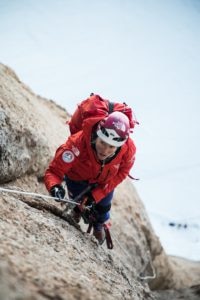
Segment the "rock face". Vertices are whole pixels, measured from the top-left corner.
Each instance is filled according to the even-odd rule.
[[[31,90],[22,83],[11,69],[1,64],[0,69],[0,154],[0,182],[7,182],[28,173],[30,174],[34,173],[38,175],[42,175],[45,167],[47,165],[49,158],[49,153],[53,154],[51,149],[55,148],[59,141],[64,141],[68,132],[67,126],[63,125],[67,118],[67,112],[62,109],[58,109],[54,103],[43,99],[33,94]],[[59,112],[60,120],[58,122],[58,117],[53,113],[50,112],[54,109]],[[51,132],[55,131],[55,127],[58,133],[53,138]]]
[[[142,202],[130,180],[125,180],[116,190],[112,210],[112,226],[111,231],[114,242],[114,250],[108,250],[105,245],[99,247],[93,237],[85,233],[85,224],[81,224],[82,231],[78,230],[61,217],[63,207],[47,199],[0,191],[0,299],[6,300],[19,299],[27,300],[53,299],[57,300],[74,299],[173,299],[172,294],[177,297],[187,295],[186,299],[193,299],[199,291],[200,277],[200,264],[191,264],[185,261],[167,256],[152,228]],[[69,132],[65,122],[69,116],[66,111],[53,102],[37,96],[21,82],[12,70],[5,66],[0,64],[0,188],[6,188],[16,191],[29,191],[48,195],[42,182],[42,176],[57,147],[65,141]],[[141,276],[147,276],[151,278],[156,273],[156,277],[152,280],[141,280]],[[192,269],[195,276],[189,276]],[[178,288],[185,288],[180,291],[173,291]],[[151,289],[161,290],[152,293]],[[193,285],[198,285],[194,288],[187,289]],[[167,292],[162,289],[172,289]]]

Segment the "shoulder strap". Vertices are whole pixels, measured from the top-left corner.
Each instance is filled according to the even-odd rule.
[[[109,114],[113,112],[114,108],[114,102],[112,102],[108,101],[108,106],[109,112],[108,110]]]

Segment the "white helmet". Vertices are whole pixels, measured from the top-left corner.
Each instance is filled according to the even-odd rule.
[[[102,139],[102,140],[108,144],[116,147],[120,147],[125,143],[128,138],[130,130],[130,125],[128,117],[124,114],[120,112],[116,111],[115,111],[99,123],[97,130],[97,136]]]

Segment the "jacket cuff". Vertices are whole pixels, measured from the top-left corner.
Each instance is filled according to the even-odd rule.
[[[99,188],[96,189],[92,191],[92,195],[96,203],[99,203],[105,196],[103,192],[102,193],[102,189],[97,189]]]

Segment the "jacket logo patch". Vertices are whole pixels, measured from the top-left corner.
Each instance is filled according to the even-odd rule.
[[[78,148],[74,146],[72,146],[72,150],[75,155],[75,156],[79,156],[80,152]]]
[[[64,151],[62,155],[62,160],[67,163],[71,163],[74,159],[74,155],[73,152],[69,151]]]

